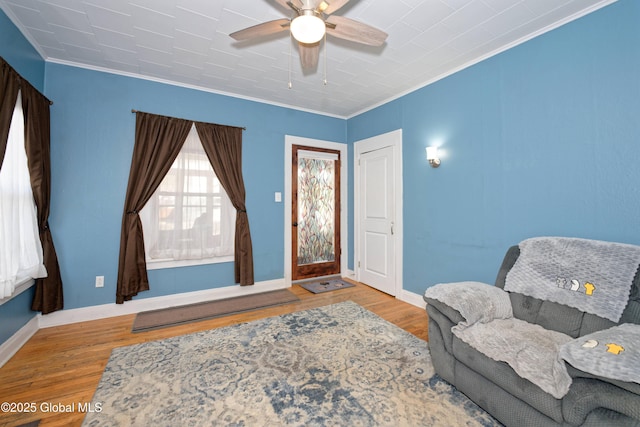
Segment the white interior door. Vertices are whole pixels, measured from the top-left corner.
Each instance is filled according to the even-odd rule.
[[[395,202],[396,198],[395,192],[394,151],[394,146],[389,146],[370,151],[361,153],[359,159],[359,254],[358,265],[359,281],[391,295],[396,295],[396,262],[395,258],[396,244],[395,234],[397,231]]]

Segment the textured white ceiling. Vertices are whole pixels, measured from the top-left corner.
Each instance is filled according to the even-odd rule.
[[[300,68],[297,51],[286,32],[254,42],[235,43],[227,34],[262,22],[291,16],[291,11],[283,8],[274,0],[0,0],[0,6],[47,61],[55,62],[137,76],[340,117],[349,117],[416,89],[474,63],[611,3],[616,0],[352,0],[336,13],[381,29],[389,34],[386,44],[378,49],[328,37],[326,56],[323,48],[318,69],[305,75]],[[287,88],[290,72],[293,88]],[[328,84],[323,84],[325,66]]]

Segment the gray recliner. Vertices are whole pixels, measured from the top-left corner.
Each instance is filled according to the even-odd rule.
[[[560,399],[555,398],[531,382],[519,376],[507,363],[493,360],[460,339],[452,332],[452,328],[466,320],[458,311],[438,300],[425,296],[426,308],[429,318],[429,346],[436,373],[455,387],[506,426],[522,427],[559,426],[640,426],[640,384],[605,378],[582,371],[567,363],[567,369],[572,381],[568,393]],[[616,326],[615,322],[568,306],[509,291],[513,317],[575,338]],[[618,324],[629,323],[640,324],[640,272],[636,271],[629,299]],[[497,276],[495,286],[504,289],[506,277],[520,255],[520,246],[513,246],[507,251]]]

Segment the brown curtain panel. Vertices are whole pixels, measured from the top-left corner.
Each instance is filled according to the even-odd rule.
[[[25,147],[27,155],[31,184],[38,217],[39,233],[43,251],[44,264],[47,271],[47,277],[36,279],[36,288],[31,310],[40,311],[44,314],[63,309],[63,287],[58,260],[48,222],[50,207],[51,181],[50,152],[50,102],[34,88],[24,81],[21,87],[25,124]]]
[[[0,169],[5,155],[10,125],[13,113],[16,103],[21,79],[17,72],[2,58],[0,58],[0,146]]]
[[[196,122],[196,128],[206,153],[219,180],[237,211],[236,219],[235,238],[235,281],[241,285],[254,285],[254,278],[252,245],[248,217],[245,204],[245,188],[242,173],[242,128]]]
[[[120,304],[131,299],[141,291],[148,290],[149,286],[146,265],[142,224],[138,213],[149,200],[171,167],[184,143],[192,125],[191,121],[139,112],[136,112],[135,142],[124,208],[122,223],[118,275],[116,297],[116,303]]]

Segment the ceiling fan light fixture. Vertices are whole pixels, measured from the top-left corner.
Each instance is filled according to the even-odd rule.
[[[293,36],[299,42],[306,44],[311,44],[319,42],[323,38],[326,31],[325,21],[313,14],[304,14],[295,18],[291,23],[290,29]]]

